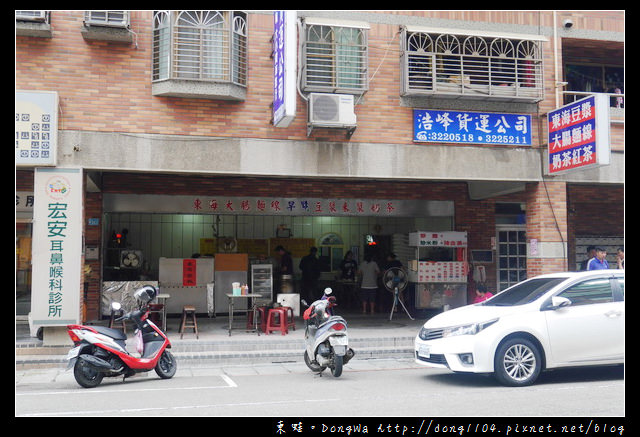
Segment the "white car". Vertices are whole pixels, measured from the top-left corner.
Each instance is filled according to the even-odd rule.
[[[441,313],[426,322],[415,339],[415,362],[431,367],[448,368],[455,372],[492,373],[504,385],[521,386],[533,384],[543,369],[577,366],[624,363],[624,270],[596,270],[583,272],[571,272],[542,275],[521,282],[499,293],[482,303],[465,306]]]

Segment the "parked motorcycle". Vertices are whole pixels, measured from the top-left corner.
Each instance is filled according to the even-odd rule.
[[[169,339],[152,321],[148,319],[149,309],[148,305],[157,295],[156,289],[151,286],[145,286],[134,292],[134,297],[139,305],[139,309],[125,314],[116,320],[132,320],[136,327],[135,334],[137,355],[128,352],[126,348],[127,335],[120,330],[99,326],[67,325],[68,333],[74,343],[75,347],[69,351],[67,357],[69,361],[67,370],[73,367],[75,380],[84,388],[92,388],[98,386],[105,377],[112,377],[123,376],[123,380],[137,373],[153,370],[164,380],[173,377],[177,369],[177,363],[173,356],[167,349],[171,347]],[[117,312],[122,307],[115,301],[112,306]]]
[[[354,356],[354,352],[348,345],[347,323],[343,317],[336,315],[331,315],[331,308],[335,306],[335,297],[326,292],[323,298],[315,301],[309,306],[305,300],[300,300],[307,308],[302,315],[305,322],[305,346],[304,359],[305,363],[312,371],[322,373],[328,366],[333,377],[338,377],[342,374],[343,366]]]

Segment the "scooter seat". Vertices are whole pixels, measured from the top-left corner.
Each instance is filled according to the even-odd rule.
[[[92,326],[93,329],[104,335],[106,335],[116,340],[126,340],[127,338],[126,334],[120,330],[106,327],[98,326]]]

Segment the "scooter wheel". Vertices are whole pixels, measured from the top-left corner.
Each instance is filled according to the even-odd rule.
[[[78,358],[74,366],[74,376],[79,385],[86,388],[93,388],[99,385],[104,377],[103,373],[98,371],[87,363],[84,359]]]
[[[164,350],[155,368],[155,372],[163,379],[167,379],[172,378],[175,374],[177,370],[177,362],[173,356],[168,350]]]
[[[331,370],[331,374],[335,377],[337,377],[341,376],[343,368],[343,356],[334,355],[334,356],[333,360],[334,364],[330,369]]]

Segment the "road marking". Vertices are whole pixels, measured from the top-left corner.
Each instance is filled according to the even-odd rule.
[[[70,415],[75,416],[88,414],[93,415],[132,413],[138,413],[155,411],[206,408],[246,407],[286,404],[312,403],[340,401],[340,399],[305,399],[301,400],[287,400],[279,401],[257,402],[229,403],[201,405],[195,405],[168,407],[140,408],[104,410],[80,411],[56,412],[21,414],[17,415],[18,417],[57,416],[63,416]]]
[[[231,378],[226,375],[218,375],[224,380],[227,385],[213,386],[179,387],[151,388],[112,389],[114,390],[104,389],[80,389],[64,391],[39,392],[29,393],[15,393],[16,396],[43,396],[56,395],[79,394],[115,393],[140,392],[166,391],[179,390],[203,390],[214,389],[235,388],[239,387]]]

